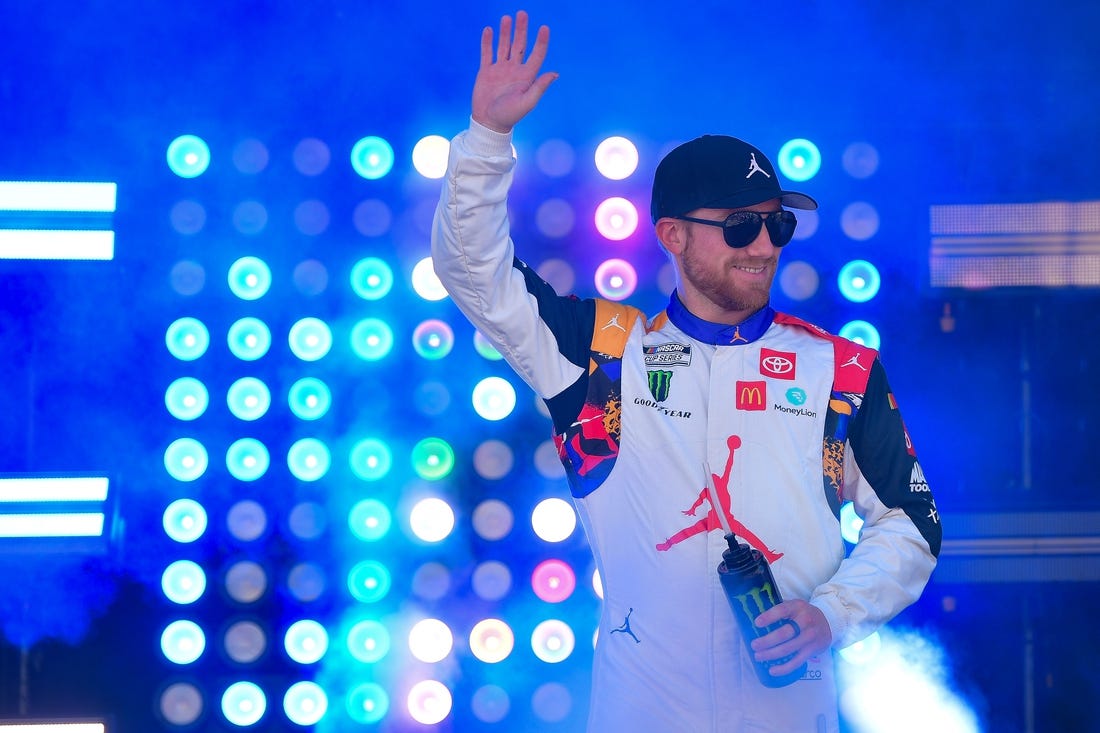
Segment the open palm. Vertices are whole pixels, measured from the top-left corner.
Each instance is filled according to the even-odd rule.
[[[528,18],[523,10],[516,14],[514,32],[512,17],[504,16],[501,21],[495,60],[493,50],[493,29],[487,26],[482,32],[480,64],[472,95],[472,116],[475,121],[502,134],[511,131],[515,124],[535,107],[545,91],[558,76],[555,72],[539,73],[548,48],[549,29],[546,25],[539,27],[531,54],[526,53]]]

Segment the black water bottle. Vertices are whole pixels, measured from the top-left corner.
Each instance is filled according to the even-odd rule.
[[[806,664],[784,676],[774,676],[769,673],[770,667],[790,661],[793,655],[776,660],[761,662],[755,660],[754,652],[749,645],[752,640],[793,622],[785,620],[763,627],[757,627],[754,622],[757,616],[783,600],[773,577],[769,564],[760,551],[738,542],[735,534],[727,534],[725,538],[729,547],[723,554],[723,559],[717,569],[724,590],[732,610],[738,622],[745,645],[760,682],[766,686],[774,688],[787,685],[801,678],[806,672]]]

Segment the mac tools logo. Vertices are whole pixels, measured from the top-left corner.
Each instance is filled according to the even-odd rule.
[[[762,348],[760,354],[760,361],[759,370],[761,375],[777,379],[794,380],[796,373],[796,354],[792,352],[786,352]]]

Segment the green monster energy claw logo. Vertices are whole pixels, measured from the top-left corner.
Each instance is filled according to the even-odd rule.
[[[761,586],[753,588],[750,592],[736,596],[746,616],[752,620],[772,606],[777,602],[771,583],[766,583]],[[757,635],[763,635],[767,630],[763,630]]]
[[[668,397],[673,372],[669,370],[651,370],[647,372],[649,390],[653,397],[658,402],[662,402]]]

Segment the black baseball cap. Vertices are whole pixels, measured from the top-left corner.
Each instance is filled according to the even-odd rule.
[[[781,189],[773,165],[758,148],[737,138],[721,135],[705,135],[678,146],[665,156],[658,165],[654,177],[651,204],[651,215],[654,223],[662,217],[677,217],[699,208],[733,209],[747,207],[777,198],[787,207],[808,210],[819,208],[817,202],[808,195]]]

